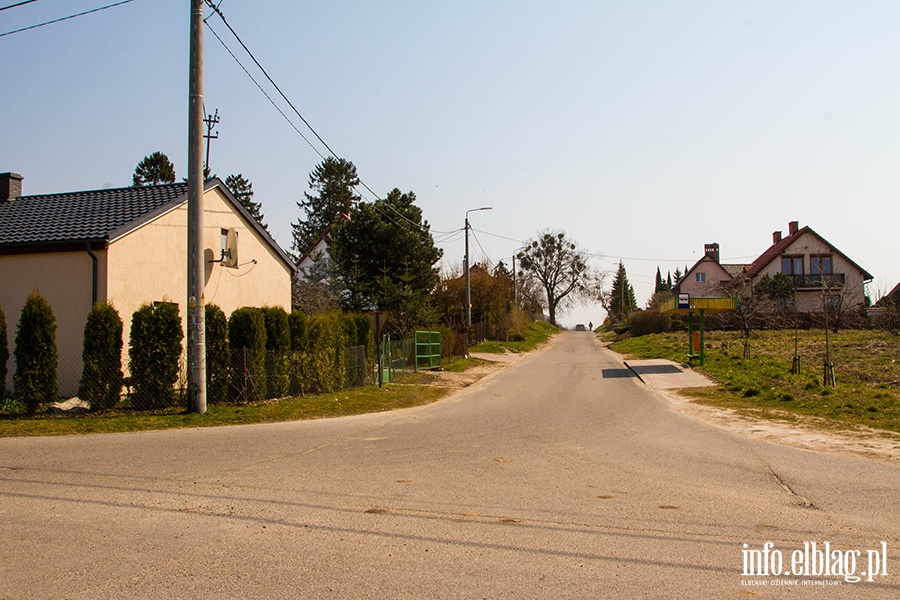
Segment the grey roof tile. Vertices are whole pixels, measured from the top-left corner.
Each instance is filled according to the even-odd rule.
[[[175,205],[184,200],[188,187],[185,182],[152,186],[120,188],[44,195],[22,196],[6,202],[0,202],[0,247],[73,243],[90,241],[109,240],[112,233],[121,230],[131,224],[137,224],[170,204]]]

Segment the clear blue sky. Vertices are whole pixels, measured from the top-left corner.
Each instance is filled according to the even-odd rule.
[[[473,258],[508,261],[518,245],[546,228],[562,229],[595,256],[595,266],[610,272],[622,256],[640,305],[649,298],[657,265],[666,273],[697,261],[706,242],[720,242],[723,262],[748,262],[771,244],[771,233],[793,220],[812,227],[875,276],[870,292],[886,291],[900,281],[900,76],[900,3],[894,1],[576,2],[268,1],[224,0],[220,6],[229,22],[298,109],[338,155],[353,160],[366,184],[381,195],[394,187],[415,192],[433,231],[461,230],[467,209],[492,205],[493,211],[470,214],[477,239],[471,241]],[[160,149],[173,160],[179,178],[186,174],[189,3],[185,0],[138,0],[126,5],[0,39],[2,98],[0,105],[0,170],[22,173],[26,195],[129,185],[135,165],[146,155]],[[208,113],[218,108],[221,121],[211,151],[211,169],[220,176],[240,172],[250,179],[274,237],[286,249],[309,173],[322,158],[282,118],[207,28],[205,98]],[[0,33],[109,4],[112,0],[44,0],[0,12]],[[311,141],[315,139],[271,88],[215,15],[208,22]],[[463,262],[462,233],[442,243],[448,270]],[[578,308],[561,319],[567,324],[602,320],[600,307]]]

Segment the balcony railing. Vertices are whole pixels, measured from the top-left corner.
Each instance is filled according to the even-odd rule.
[[[845,274],[820,274],[814,275],[810,274],[796,275],[786,275],[791,279],[796,290],[823,289],[838,289],[843,287],[845,283]]]

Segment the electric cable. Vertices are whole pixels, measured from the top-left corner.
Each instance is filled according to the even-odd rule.
[[[220,43],[256,86],[272,105],[282,116],[288,123],[301,137],[320,158],[324,159],[325,157],[296,126],[284,112],[274,101],[247,69],[207,21],[205,20],[206,25]]]
[[[26,1],[19,2],[15,4],[6,6],[4,7],[0,7],[0,12],[13,8],[14,8],[29,4],[38,1],[36,0],[24,0]]]
[[[122,1],[111,4],[79,13],[22,28],[4,33],[0,33],[0,37],[6,36],[34,29],[72,19],[82,16],[98,12],[133,2],[135,0],[122,0]],[[11,8],[22,5],[21,4],[9,6],[5,8]]]

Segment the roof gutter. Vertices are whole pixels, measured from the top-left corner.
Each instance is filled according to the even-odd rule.
[[[98,298],[98,257],[91,251],[91,243],[88,241],[85,248],[92,261],[92,284],[91,288],[92,292],[92,299],[91,304],[92,308],[97,302]]]

